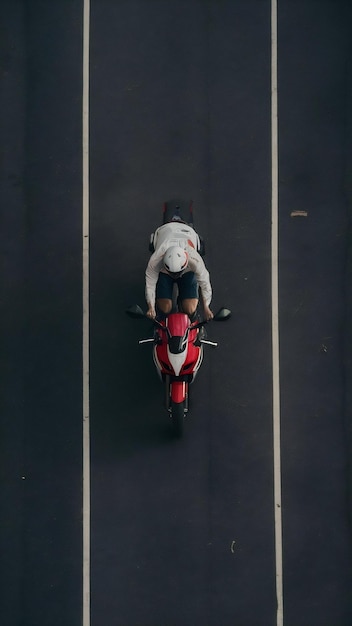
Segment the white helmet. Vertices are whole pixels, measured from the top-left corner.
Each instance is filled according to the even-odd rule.
[[[172,246],[166,250],[163,258],[164,266],[167,271],[171,273],[179,273],[183,271],[187,267],[188,263],[188,255],[186,251],[182,248],[177,246]]]

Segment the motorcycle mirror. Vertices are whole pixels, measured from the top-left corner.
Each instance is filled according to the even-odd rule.
[[[223,307],[221,308],[220,308],[218,312],[214,315],[213,320],[214,321],[224,321],[228,320],[231,316],[231,311],[228,309]]]
[[[126,310],[126,314],[135,319],[141,319],[146,317],[145,313],[143,311],[140,306],[136,304],[137,305],[133,305]]]

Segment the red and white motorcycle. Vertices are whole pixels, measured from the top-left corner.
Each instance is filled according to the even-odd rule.
[[[154,337],[140,340],[138,344],[153,343],[153,358],[159,376],[165,387],[165,400],[166,408],[170,415],[175,434],[180,437],[183,433],[184,421],[188,411],[189,395],[189,387],[196,377],[203,359],[203,345],[217,346],[216,342],[210,341],[202,337],[201,328],[209,322],[203,320],[192,322],[186,314],[179,312],[169,314],[165,321],[154,320],[155,329]],[[138,305],[134,305],[126,311],[130,317],[142,319],[147,317]],[[231,313],[229,309],[221,308],[214,316],[213,321],[224,321],[230,318]]]

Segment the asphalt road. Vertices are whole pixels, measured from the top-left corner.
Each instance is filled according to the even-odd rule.
[[[271,206],[270,61],[270,1],[92,1],[90,65],[91,337],[91,626],[275,626],[276,620],[273,476],[270,254]],[[80,0],[48,2],[1,2],[0,58],[3,82],[0,119],[3,138],[1,244],[4,255],[2,319],[1,502],[1,623],[5,626],[75,626],[81,624],[82,564],[82,337],[81,184],[82,4]],[[349,463],[351,435],[350,273],[351,157],[351,9],[346,1],[279,0],[279,90],[280,322],[282,441],[284,626],[347,626],[352,623],[351,474]],[[149,233],[160,223],[162,202],[194,199],[196,226],[207,242],[206,260],[214,288],[213,309],[226,305],[234,311],[232,320],[208,329],[220,348],[207,351],[193,394],[184,441],[173,441],[162,405],[162,391],[147,346],[139,347],[136,339],[149,335],[149,324],[128,319],[123,310],[134,301],[143,304]],[[292,211],[305,211],[307,216],[291,217]]]
[[[81,620],[82,532],[81,508],[82,474],[82,428],[81,251],[81,2],[48,2],[2,2],[2,103],[1,118],[4,135],[2,169],[2,216],[1,241],[4,254],[4,289],[2,307],[2,384],[3,390],[1,476],[1,624],[19,626],[79,624]]]

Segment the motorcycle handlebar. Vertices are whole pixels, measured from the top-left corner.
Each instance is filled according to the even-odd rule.
[[[211,320],[202,320],[195,322],[191,322],[190,328],[199,328],[204,325],[211,321],[225,321],[231,317],[231,311],[223,307],[217,312]],[[141,318],[151,319],[143,311],[138,305],[134,305],[125,311],[130,317],[142,319]],[[153,323],[158,327],[162,329],[167,329],[159,320],[153,319]]]

